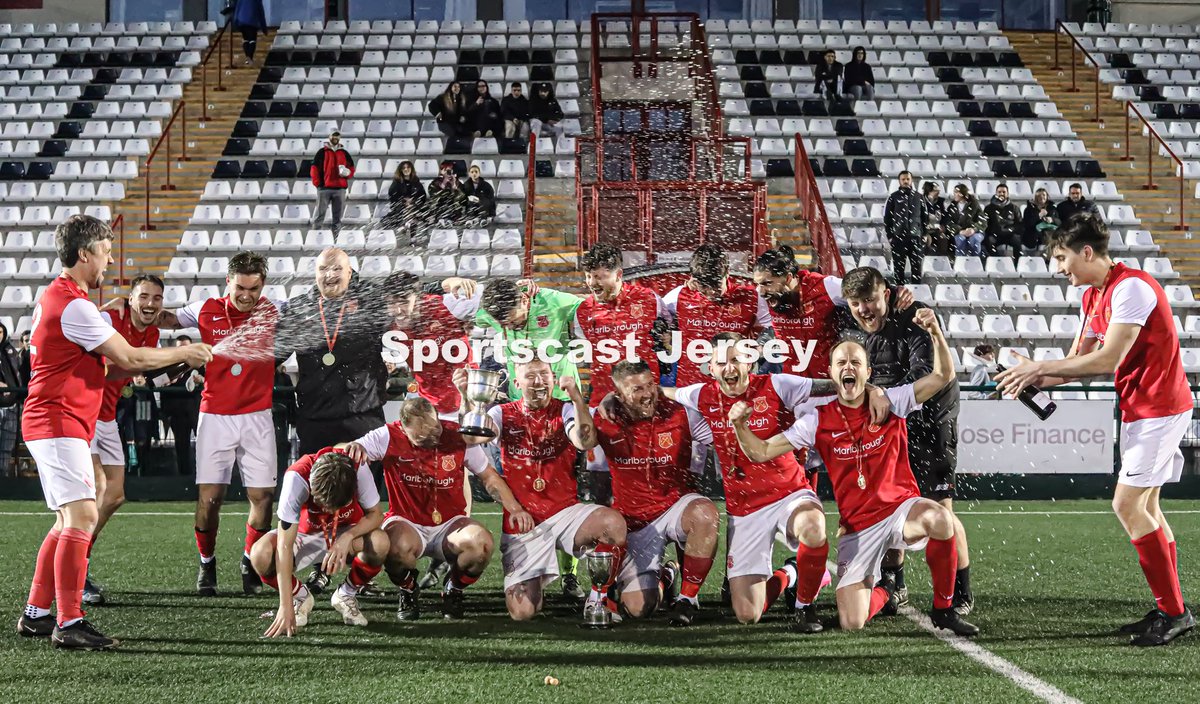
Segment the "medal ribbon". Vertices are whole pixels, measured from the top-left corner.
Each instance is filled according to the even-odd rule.
[[[837,411],[851,440],[854,444],[856,452],[855,456],[856,460],[856,468],[858,475],[858,481],[860,488],[865,490],[866,486],[866,482],[863,467],[863,462],[862,447],[863,445],[861,433],[856,436],[847,417],[842,409],[840,400],[834,400],[832,403]]]
[[[318,306],[324,335],[329,352],[332,353],[338,336],[340,332],[340,328],[345,310],[345,302],[344,297],[340,307],[338,318],[332,338],[330,337],[323,307],[323,298],[318,295]]]
[[[535,492],[542,492],[546,487],[545,482],[542,475],[544,464],[541,460],[535,459],[535,451],[539,444],[546,442],[546,436],[534,440],[533,430],[535,423],[534,410],[529,408],[525,398],[521,398],[521,403],[526,415],[527,422],[526,435],[526,442],[529,452],[527,460],[528,464],[531,469],[536,465],[537,475],[531,485]],[[539,484],[542,488],[538,489]]]
[[[339,520],[339,512],[334,512],[332,524],[324,519],[320,520],[319,523],[325,538],[327,549],[331,549],[337,535]]]

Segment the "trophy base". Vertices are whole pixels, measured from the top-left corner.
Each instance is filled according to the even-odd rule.
[[[493,438],[497,435],[492,429],[484,427],[460,427],[460,434],[475,437]]]
[[[596,623],[582,622],[578,624],[580,628],[590,630],[608,630],[613,628],[612,622],[602,623]]]

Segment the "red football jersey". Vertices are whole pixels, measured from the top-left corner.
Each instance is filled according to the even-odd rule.
[[[118,333],[101,316],[84,291],[71,278],[60,276],[50,283],[34,309],[30,342],[31,368],[28,397],[22,411],[22,434],[26,441],[54,438],[77,438],[90,443],[94,433],[105,384],[104,358],[92,351]]]
[[[416,315],[407,327],[401,329],[412,341],[427,340],[436,346],[439,351],[432,362],[424,362],[420,371],[413,370],[413,375],[418,387],[418,394],[431,402],[439,413],[452,413],[459,409],[461,397],[452,380],[453,371],[463,363],[452,364],[439,352],[449,340],[461,339],[467,347],[467,361],[471,362],[469,340],[463,319],[455,315],[447,305],[446,301],[450,294],[440,295],[424,294],[418,304]]]
[[[848,532],[859,532],[891,516],[904,501],[921,495],[909,463],[906,415],[920,408],[913,395],[913,384],[885,389],[892,403],[892,414],[882,426],[871,425],[869,405],[865,402],[858,408],[845,407],[832,396],[813,411],[806,413],[784,434],[796,449],[811,447],[816,449],[825,463],[840,515],[839,523]],[[864,486],[859,484],[859,468],[864,478]]]
[[[115,320],[108,312],[101,314],[132,347],[147,348],[157,347],[159,343],[160,332],[157,326],[151,325],[144,330],[139,331],[132,321],[133,313],[127,306],[122,317]],[[122,390],[129,383],[129,379],[106,381],[102,403],[98,419],[102,421],[115,421],[117,403]]]
[[[325,533],[332,534],[342,527],[355,525],[363,518],[365,509],[371,509],[379,504],[380,498],[372,473],[367,465],[360,465],[357,474],[357,490],[354,500],[335,514],[327,511],[312,500],[309,488],[310,476],[317,458],[327,453],[336,451],[331,448],[323,448],[317,452],[304,455],[286,470],[282,484],[277,517],[282,521],[297,524],[299,533],[312,534]]]
[[[202,342],[216,346],[232,334],[237,334],[239,359],[217,355],[204,367],[205,382],[201,398],[201,412],[220,415],[246,414],[271,409],[275,373],[274,342],[278,311],[274,304],[262,297],[251,311],[243,313],[226,296],[195,303],[176,312],[181,327],[195,327],[199,329]]]
[[[589,340],[593,346],[593,362],[591,366],[591,390],[589,403],[593,408],[614,388],[611,377],[612,363],[603,362],[596,358],[602,353],[596,346],[604,339],[622,344],[628,335],[633,335],[636,341],[635,354],[649,366],[655,378],[659,376],[659,366],[651,335],[653,323],[659,316],[660,299],[652,290],[638,284],[625,282],[620,293],[613,301],[598,302],[593,294],[584,300],[576,310],[574,330],[576,337]]]
[[[620,409],[614,422],[595,416],[599,443],[606,456],[611,476],[614,508],[622,514],[631,530],[639,529],[659,517],[689,491],[688,477],[691,458],[692,424],[700,418],[691,418],[684,407],[665,398],[660,398],[655,414],[647,420],[633,421]]]
[[[546,408],[535,410],[526,409],[523,399],[491,407],[489,414],[499,430],[498,439],[505,479],[516,498],[539,524],[560,511],[577,503],[577,481],[574,469],[577,451],[566,435],[575,418],[573,404],[552,398]],[[509,533],[507,512],[504,518],[505,531]]]
[[[809,399],[812,384],[811,380],[797,376],[781,374],[777,375],[751,375],[747,390],[737,397],[729,397],[721,391],[716,380],[679,389],[676,393],[677,402],[701,414],[709,426],[723,477],[728,513],[734,516],[744,516],[810,486],[805,471],[792,452],[765,463],[752,463],[741,450],[734,430],[728,420],[729,409],[738,401],[744,401],[752,407],[749,425],[755,435],[766,440],[794,423],[793,409]]]
[[[710,342],[715,335],[726,332],[734,332],[751,339],[756,329],[764,329],[770,325],[770,316],[765,299],[761,298],[753,286],[730,277],[725,295],[719,301],[713,301],[686,285],[675,288],[663,298],[668,311],[675,319],[680,335],[682,348],[676,371],[676,387],[682,387],[703,382],[711,378],[701,373],[699,365],[689,359],[686,353],[689,343],[696,339]]]
[[[837,337],[835,318],[835,308],[844,302],[841,296],[841,279],[803,270],[798,272],[799,284],[795,294],[786,297],[777,305],[770,308],[771,322],[775,337],[787,345],[783,367],[784,372],[816,379],[827,378],[831,348]],[[806,346],[811,341],[814,347],[808,366],[800,366],[792,341]]]
[[[466,513],[466,503],[463,490],[464,468],[477,475],[488,468],[486,455],[480,446],[466,446],[456,421],[441,419],[442,431],[437,447],[429,448],[418,447],[411,443],[398,420],[372,431],[356,442],[364,446],[370,461],[382,460],[389,505],[389,516],[398,515],[419,525],[434,526]],[[434,522],[435,510],[441,520]]]
[[[1194,405],[1181,359],[1180,345],[1169,303],[1162,288],[1154,278],[1145,272],[1128,268],[1122,263],[1117,263],[1110,273],[1102,298],[1099,290],[1093,287],[1084,292],[1082,308],[1085,319],[1085,334],[1103,343],[1109,325],[1114,322],[1142,325],[1141,330],[1129,351],[1116,369],[1114,384],[1124,422],[1190,413]]]

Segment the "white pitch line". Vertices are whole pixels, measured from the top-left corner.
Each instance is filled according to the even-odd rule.
[[[909,606],[899,608],[899,613],[946,644],[987,668],[1008,679],[1018,686],[1044,701],[1054,704],[1083,704],[1080,700],[1073,698],[1052,685],[1023,670],[1013,663],[967,639],[934,626],[928,616]],[[825,565],[832,575],[837,575],[837,563],[829,559]]]

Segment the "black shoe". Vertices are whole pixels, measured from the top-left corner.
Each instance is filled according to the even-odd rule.
[[[257,573],[252,564],[249,557],[243,555],[241,562],[241,570],[243,593],[247,595],[257,595],[262,591],[263,585],[261,578]]]
[[[399,595],[397,613],[397,619],[400,621],[414,621],[420,619],[420,613],[417,590],[413,589],[399,588]]]
[[[687,598],[677,598],[671,608],[671,612],[667,622],[671,626],[685,627],[692,625],[699,608],[698,604]]]
[[[670,560],[663,564],[659,573],[662,590],[662,598],[661,603],[663,608],[672,608],[679,599],[679,590],[678,579],[680,575],[680,569],[678,564],[675,560]]]
[[[1142,647],[1167,645],[1176,638],[1193,630],[1196,625],[1196,620],[1190,610],[1186,608],[1182,614],[1173,617],[1159,611],[1156,617],[1145,632],[1132,638],[1131,645]]]
[[[895,588],[894,594],[895,598],[895,605],[897,609],[901,607],[909,605],[909,594],[906,586]]]
[[[331,578],[321,570],[319,566],[314,569],[305,582],[305,586],[314,596],[322,594],[331,582]]]
[[[977,635],[980,631],[978,627],[963,620],[953,608],[938,609],[936,608],[930,611],[930,618],[934,626],[951,631],[960,636],[969,637]]]
[[[50,638],[55,648],[86,650],[106,650],[111,649],[119,645],[119,641],[104,635],[97,630],[85,620],[81,620],[67,627],[55,627]]]
[[[202,561],[200,562],[197,575],[196,586],[198,595],[211,597],[217,595],[217,584],[216,561],[214,559],[206,563]]]
[[[464,593],[462,590],[448,587],[442,592],[442,613],[444,619],[462,619],[464,616]]]
[[[1139,634],[1144,633],[1157,618],[1161,612],[1156,608],[1148,611],[1144,617],[1136,621],[1122,625],[1118,630],[1119,633],[1128,634]]]
[[[101,606],[106,603],[106,599],[100,587],[93,582],[89,573],[86,577],[81,601],[84,605],[93,606]]]
[[[22,613],[17,624],[17,630],[18,634],[24,637],[41,638],[50,637],[55,629],[56,623],[55,617],[51,614],[38,618],[32,618]]]
[[[790,630],[796,633],[810,634],[822,632],[824,628],[817,616],[815,605],[810,604],[798,610],[794,610]]]
[[[359,588],[358,599],[381,600],[387,598],[387,593],[383,590],[372,580]]]
[[[580,602],[586,598],[586,595],[580,587],[577,575],[572,572],[563,576],[562,581],[562,593],[565,598],[574,602]]]
[[[790,614],[795,613],[796,596],[798,577],[794,580],[784,590],[782,594],[784,612]],[[795,557],[789,557],[783,564],[785,566],[790,564],[794,570],[798,570]],[[799,571],[796,571],[797,576]]]
[[[444,583],[450,569],[449,563],[443,562],[430,562],[429,570],[420,580],[417,585],[418,589],[427,590]]]
[[[878,613],[881,616],[892,616],[897,614],[899,606],[898,597],[898,591],[896,588],[893,574],[885,572],[879,581],[877,582],[876,587],[881,587],[890,595],[888,600]]]
[[[969,594],[956,594],[953,600],[953,608],[961,617],[965,617],[971,614],[975,606],[973,595]]]

